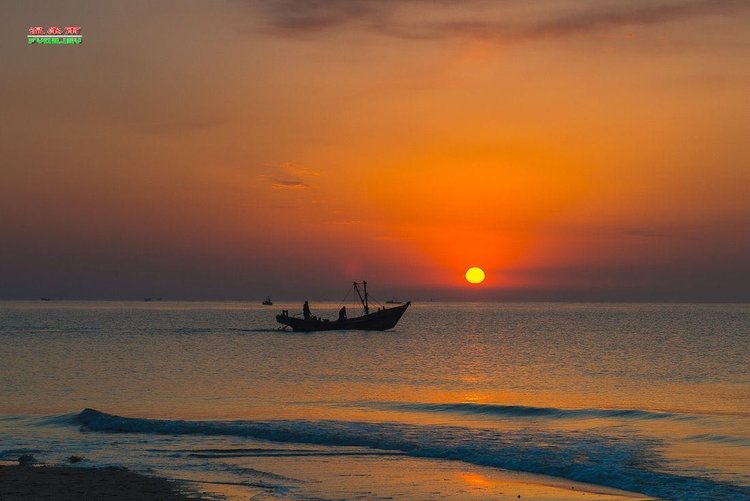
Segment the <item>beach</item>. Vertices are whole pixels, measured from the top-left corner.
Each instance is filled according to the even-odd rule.
[[[33,501],[44,500],[67,501],[91,500],[112,501],[185,501],[189,500],[295,499],[292,494],[287,495],[255,485],[223,483],[202,485],[140,474],[118,468],[84,468],[64,466],[7,466],[0,466],[0,498],[4,501]],[[442,499],[523,499],[531,501],[572,500],[580,499],[608,501],[631,499],[647,499],[634,494],[573,482],[562,482],[552,479],[499,471],[484,475],[477,473],[465,473],[452,479],[450,468],[438,468],[429,472],[412,465],[411,473],[420,473],[419,481],[426,486],[440,484],[444,490],[453,480],[452,493],[444,492],[439,496],[427,489],[404,492],[402,499],[428,499],[438,497]],[[383,497],[383,478],[388,479],[386,474],[377,482],[362,482],[362,489],[356,496],[361,499]],[[355,469],[340,473],[341,477],[374,477],[384,472],[365,472]],[[399,464],[399,470],[392,469],[390,475],[395,478],[410,471]]]
[[[143,475],[127,470],[112,468],[79,468],[59,466],[6,466],[0,466],[0,498],[4,501],[40,501],[44,500],[67,501],[93,500],[110,501],[120,500],[163,501],[185,501],[191,499],[198,499],[198,495],[188,495],[183,487],[176,483],[162,478]]]
[[[33,498],[44,494],[35,474],[84,486],[115,486],[122,475],[141,474],[170,480],[145,480],[156,493],[197,492],[210,499],[457,499],[601,499],[742,500],[750,498],[750,412],[747,332],[750,325],[750,306],[740,305],[414,303],[395,330],[384,332],[276,332],[273,317],[276,310],[300,308],[298,304],[164,302],[0,302],[0,357],[4,362],[0,392],[0,461],[15,463],[24,453],[64,470],[4,469]],[[315,314],[334,319],[339,305],[311,302]],[[69,456],[86,458],[70,468]]]

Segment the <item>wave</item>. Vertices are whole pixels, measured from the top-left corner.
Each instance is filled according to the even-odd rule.
[[[471,403],[421,403],[377,401],[373,402],[355,402],[350,405],[392,410],[424,412],[449,412],[519,418],[579,419],[602,418],[637,419],[645,420],[666,419],[674,419],[687,420],[696,418],[692,415],[635,409],[566,409],[547,407],[536,407],[517,405],[485,404]]]
[[[281,330],[277,327],[268,327],[266,328],[228,328],[224,330],[232,332],[274,332],[278,333]]]
[[[313,450],[304,452],[286,452],[264,453],[241,452],[235,453],[230,452],[212,453],[208,453],[192,452],[188,454],[189,457],[204,458],[235,458],[258,457],[319,457],[334,456],[338,457],[347,456],[363,457],[368,456],[377,456],[381,457],[388,456],[399,456],[407,454],[400,452],[378,451],[318,451]]]
[[[525,472],[542,474],[626,490],[666,499],[694,500],[713,499],[749,499],[750,488],[715,481],[707,478],[683,476],[667,472],[669,466],[659,452],[661,445],[659,441],[636,436],[627,437],[602,435],[590,432],[502,431],[451,426],[434,426],[399,423],[381,423],[327,420],[318,421],[296,420],[254,421],[204,421],[164,420],[116,416],[92,409],[85,409],[72,419],[84,431],[173,435],[235,436],[284,443],[364,447],[380,451],[393,451],[416,457],[463,461],[468,463]]]
[[[0,460],[5,461],[13,461],[17,460],[20,455],[27,454],[38,454],[44,451],[40,449],[34,448],[16,448],[12,449],[0,449]]]
[[[701,442],[719,443],[721,444],[742,447],[750,447],[750,438],[715,434],[700,434],[687,437],[686,441]]]

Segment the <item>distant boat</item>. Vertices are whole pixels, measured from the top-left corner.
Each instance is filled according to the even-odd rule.
[[[51,298],[49,297],[41,297],[40,300],[43,301],[51,301]]]
[[[273,303],[271,299],[271,296],[266,296],[266,297],[262,302],[263,305],[273,305]]]
[[[362,282],[364,295],[360,291],[358,282],[354,282],[353,287],[359,297],[364,309],[364,315],[350,318],[345,317],[334,320],[324,319],[308,314],[307,318],[289,315],[288,309],[276,316],[276,320],[286,328],[291,327],[293,331],[309,332],[316,331],[343,330],[371,330],[382,331],[394,328],[406,310],[410,306],[410,302],[391,308],[380,308],[374,312],[370,312],[369,299],[367,289],[367,282]]]
[[[387,299],[386,304],[402,304],[402,301],[400,301],[396,298],[395,297],[388,300]]]
[[[150,297],[144,297],[143,300],[145,302],[151,302],[152,300],[152,298]]]

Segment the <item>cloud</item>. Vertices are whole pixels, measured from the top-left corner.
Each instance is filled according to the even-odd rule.
[[[310,168],[287,162],[270,167],[270,172],[258,175],[271,184],[272,189],[283,190],[309,189],[314,187],[307,181],[311,179],[320,176],[320,173]]]
[[[291,180],[272,179],[272,188],[277,189],[301,189],[310,188],[310,185],[301,181]]]
[[[362,220],[352,219],[350,220],[336,220],[326,221],[326,224],[341,226],[345,226],[362,224]]]
[[[131,124],[140,131],[151,133],[177,133],[202,132],[216,127],[220,127],[231,123],[230,118],[217,116],[215,117],[193,117],[181,119],[165,120],[154,120],[150,122],[135,122]]]
[[[406,39],[476,38],[507,43],[570,36],[627,26],[653,25],[702,16],[727,15],[750,7],[750,3],[745,0],[650,0],[614,1],[562,0],[534,2],[523,0],[510,0],[490,2],[486,0],[465,0],[459,3],[442,0],[405,0],[398,2],[391,0],[263,0],[255,3],[274,31],[288,35],[303,35],[356,26],[377,34]]]
[[[287,162],[280,165],[279,168],[292,176],[301,177],[315,177],[320,176],[319,172],[307,167]]]
[[[318,31],[336,27],[356,21],[372,22],[384,15],[394,7],[395,3],[378,0],[277,0],[265,1],[261,0],[259,4],[260,8],[269,18],[273,26],[278,29],[293,32],[303,32]]]

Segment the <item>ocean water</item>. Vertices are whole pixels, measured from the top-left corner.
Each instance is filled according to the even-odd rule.
[[[0,302],[0,460],[13,460],[26,451],[44,462],[61,462],[71,454],[83,455],[89,466],[117,465],[194,481],[203,489],[244,498],[249,492],[289,499],[470,498],[480,496],[495,471],[567,486],[591,484],[648,497],[679,500],[750,499],[750,305],[700,304],[569,304],[413,303],[394,331],[298,333],[276,331],[273,315],[282,309],[301,310],[300,304],[198,303]],[[313,313],[335,318],[339,304],[313,304]]]

